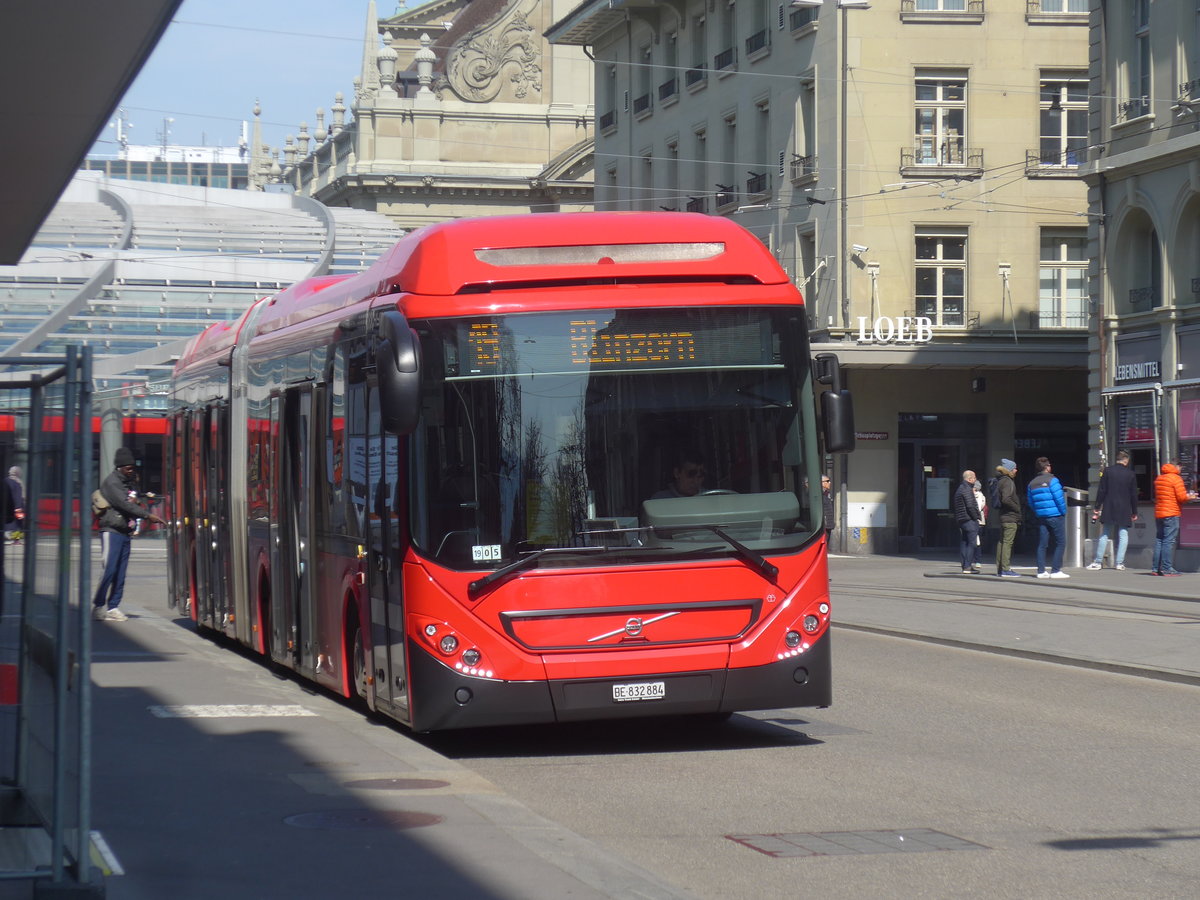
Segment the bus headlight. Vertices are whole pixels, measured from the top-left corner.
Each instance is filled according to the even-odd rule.
[[[454,653],[458,646],[458,639],[452,634],[447,634],[440,639],[439,646],[440,650],[447,655]]]
[[[816,632],[820,626],[819,619],[814,615],[806,615],[803,620],[802,626],[807,633],[811,634]]]
[[[785,643],[790,648],[794,648],[800,645],[801,639],[801,635],[795,631],[788,631],[785,635]]]
[[[476,649],[471,648],[462,652],[462,660],[465,665],[473,667],[478,665],[481,659],[481,653]]]

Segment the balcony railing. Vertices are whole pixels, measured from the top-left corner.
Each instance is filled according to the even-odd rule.
[[[616,121],[616,115],[615,111],[609,111],[600,116],[598,124],[600,130],[603,131],[615,127]]]
[[[1088,160],[1088,149],[1084,147],[1062,151],[1036,150],[1027,150],[1025,170],[1027,175],[1033,172],[1048,170],[1068,170],[1072,172]]]
[[[745,47],[747,56],[763,49],[769,45],[769,32],[764,29],[747,38],[745,42]]]
[[[1193,277],[1191,281],[1191,290],[1194,295],[1200,296],[1200,277]]]
[[[964,148],[962,139],[949,139],[936,144],[932,141],[919,141],[914,148],[901,148],[901,168],[920,167],[946,167],[976,169],[982,169],[984,165],[982,148]]]
[[[905,310],[904,315],[909,318],[924,317],[931,319],[934,327],[953,328],[978,328],[980,324],[980,316],[979,312],[965,313],[960,309],[943,306],[939,323],[936,308],[936,302],[932,299],[925,301],[918,298],[918,310]]]
[[[769,190],[769,177],[767,173],[753,174],[746,180],[746,190],[748,197],[765,193]]]
[[[795,31],[815,21],[817,17],[815,8],[811,7],[803,7],[791,10],[788,19],[788,23],[790,31]]]
[[[738,194],[735,188],[728,186],[718,185],[718,190],[715,196],[714,200],[716,208],[720,208],[738,203]]]
[[[693,197],[689,198],[686,207],[686,212],[701,213],[706,212],[706,198],[702,196],[700,197]]]
[[[685,86],[689,88],[706,82],[707,78],[707,70],[705,66],[699,65],[686,71],[685,76]]]
[[[1128,100],[1121,103],[1119,109],[1119,121],[1128,121],[1140,117],[1148,115],[1150,111],[1149,97],[1141,97]]]
[[[637,115],[648,112],[651,106],[651,93],[646,93],[636,97],[633,101],[633,113]]]
[[[1158,291],[1154,286],[1135,288],[1129,291],[1129,305],[1131,310],[1135,312],[1147,311],[1158,306]]]
[[[659,85],[658,90],[658,97],[660,102],[670,99],[678,94],[678,82],[676,78],[672,78]]]
[[[1189,81],[1179,83],[1179,101],[1183,103],[1188,103],[1200,100],[1200,78],[1194,78]]]
[[[1058,314],[1035,311],[1028,314],[1029,323],[1028,327],[1032,330],[1041,330],[1052,329],[1056,330],[1077,329],[1087,329],[1089,321],[1088,313],[1081,311],[1072,311]]]
[[[803,156],[794,155],[790,165],[790,175],[791,179],[796,180],[807,177],[814,177],[817,171],[816,159],[815,155]]]
[[[1027,0],[1027,16],[1048,16],[1067,15],[1086,19],[1089,13],[1088,0]]]
[[[735,62],[735,49],[730,47],[717,54],[714,58],[714,69],[719,71],[732,68]]]
[[[947,15],[965,15],[978,16],[984,14],[984,0],[939,0],[901,0],[901,14],[921,13]]]

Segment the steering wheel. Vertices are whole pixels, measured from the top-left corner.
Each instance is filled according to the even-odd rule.
[[[739,493],[735,491],[727,489],[713,489],[700,492],[702,496],[715,495],[730,495]]]

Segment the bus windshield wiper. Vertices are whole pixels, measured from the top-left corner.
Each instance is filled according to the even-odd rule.
[[[688,523],[687,528],[694,528],[707,530],[718,536],[734,549],[737,556],[769,580],[775,583],[780,569],[758,553],[727,533],[722,525],[718,524],[696,523]]]
[[[476,599],[478,595],[492,585],[505,579],[511,575],[532,567],[544,556],[552,554],[568,554],[591,553],[611,549],[603,547],[561,547],[559,548],[545,548],[533,552],[487,575],[468,584],[468,592],[471,599]]]

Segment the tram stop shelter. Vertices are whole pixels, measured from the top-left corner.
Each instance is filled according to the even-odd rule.
[[[0,566],[0,897],[104,897],[102,855],[90,827],[90,708],[90,546],[92,523],[89,498],[94,486],[91,349],[68,347],[65,355],[0,358],[0,477],[19,467],[25,518],[14,518],[9,483],[0,486],[5,535]]]

